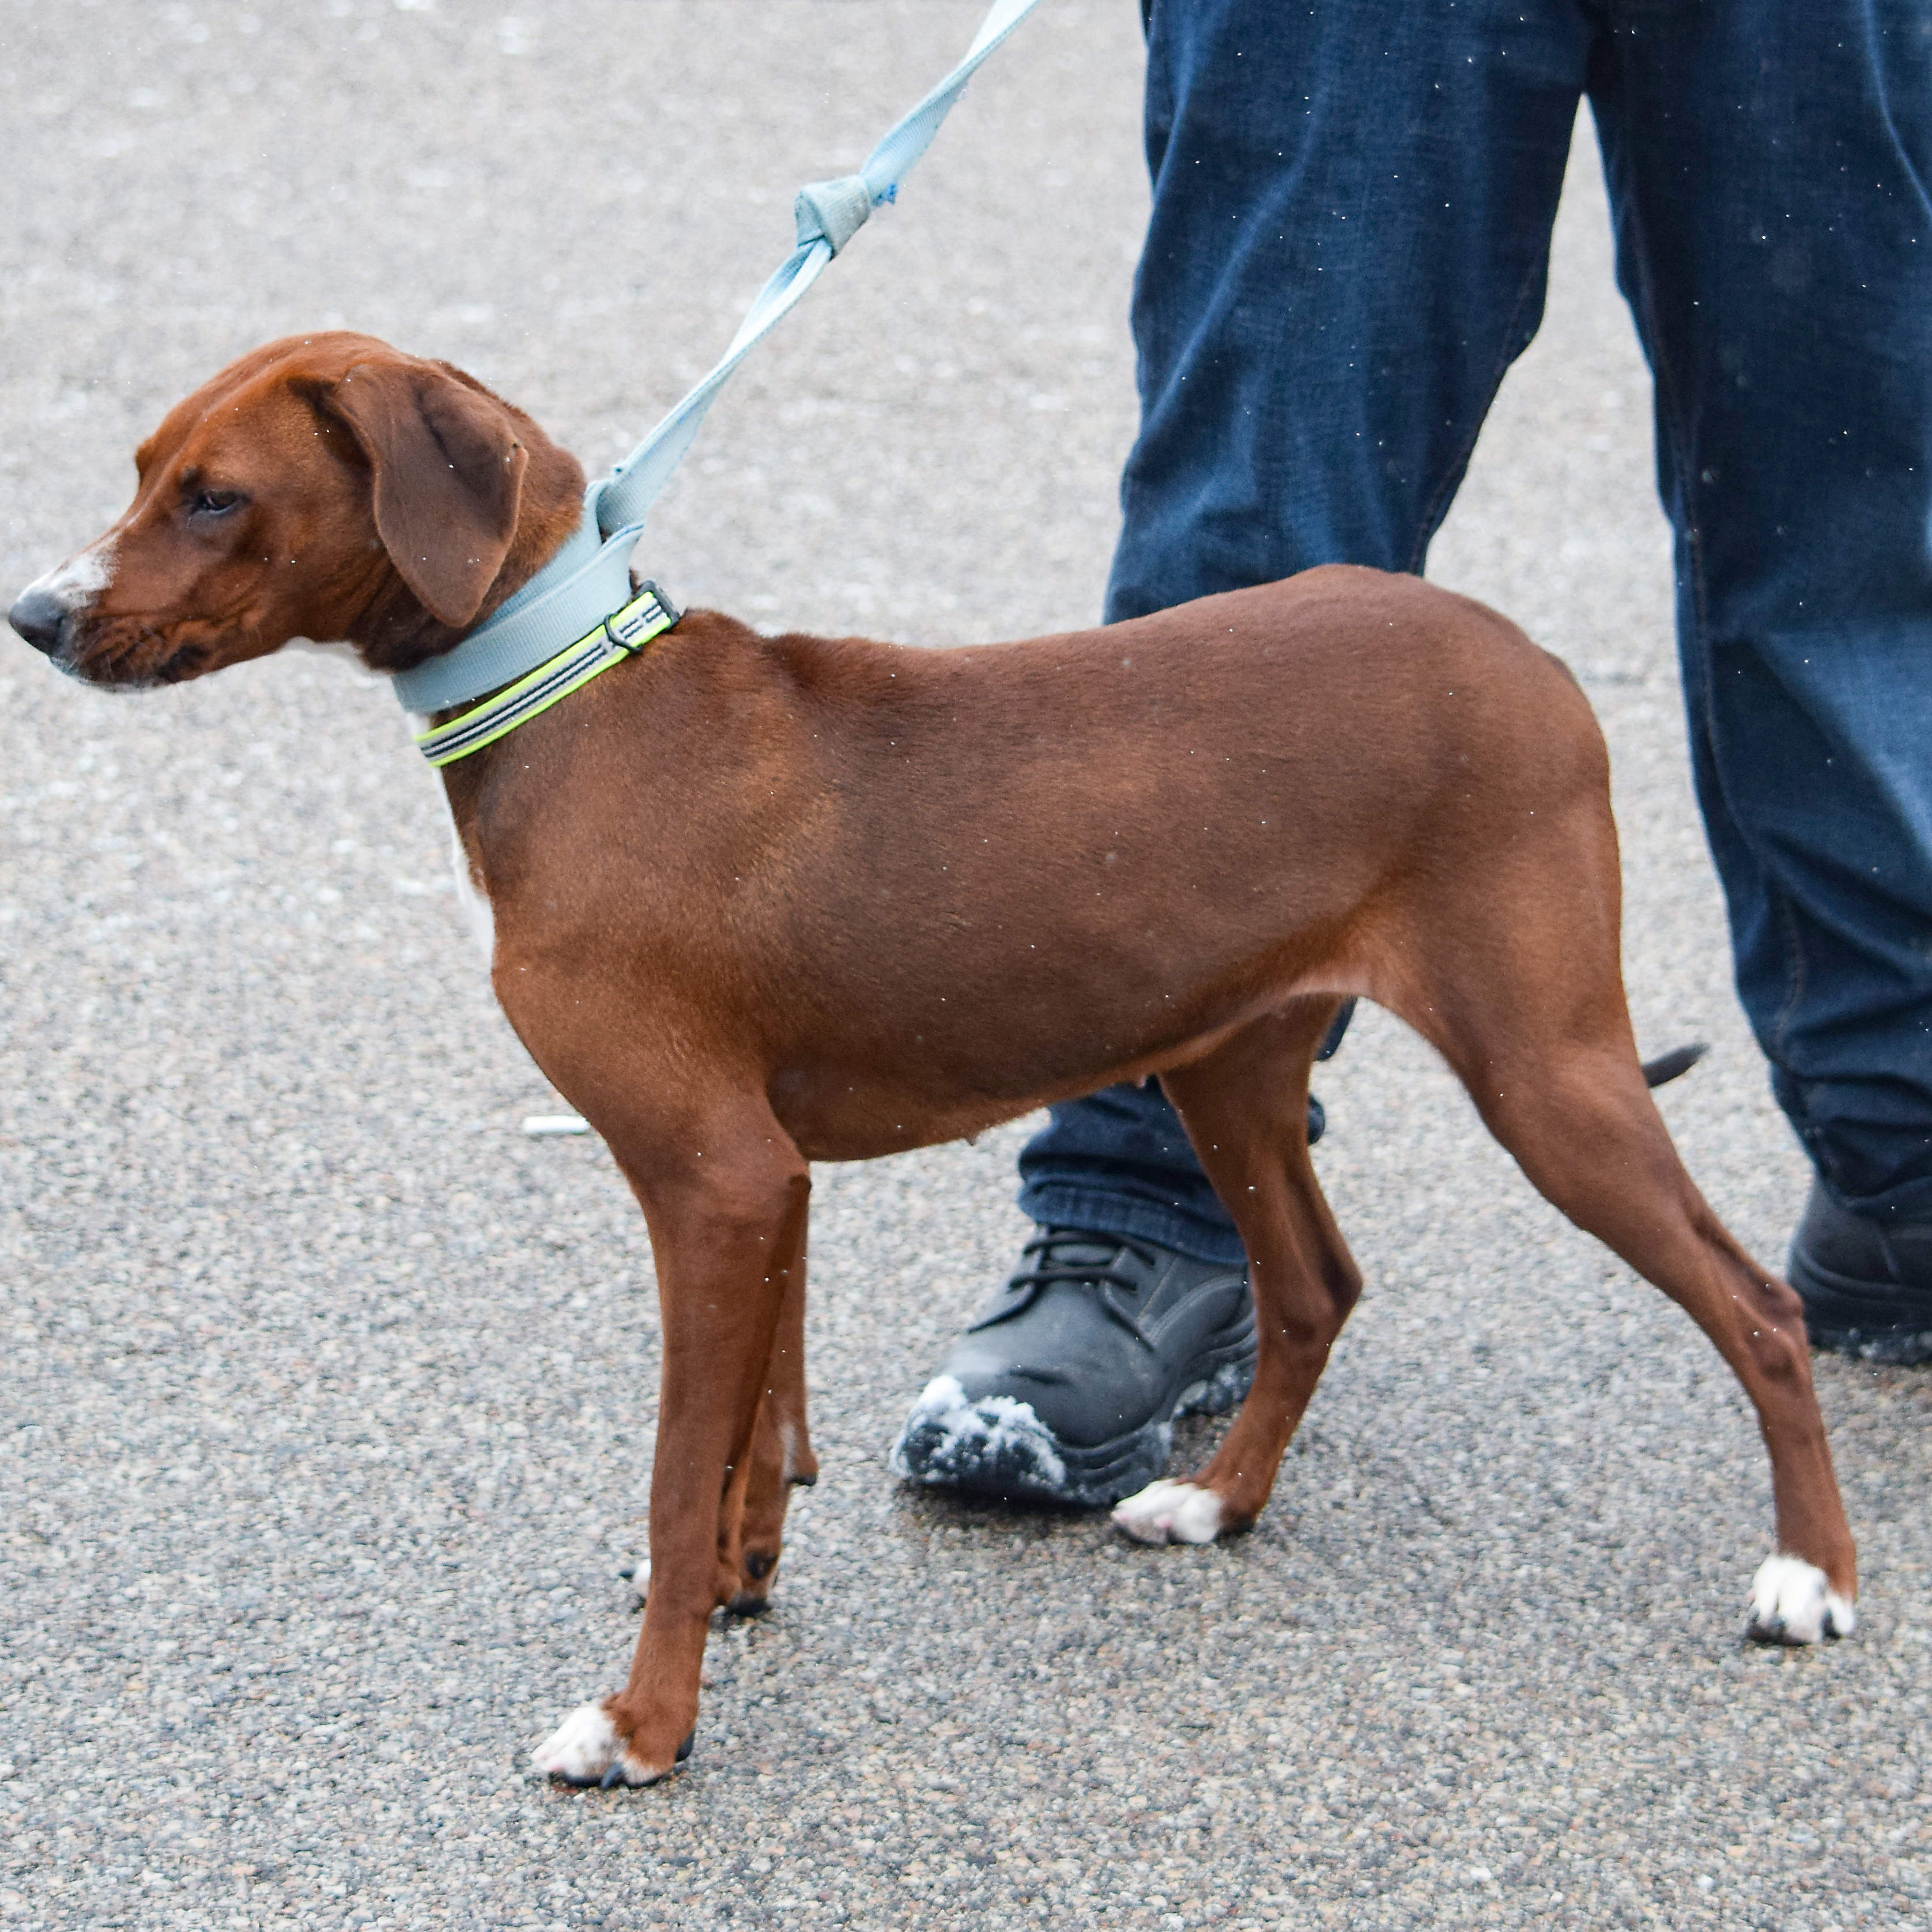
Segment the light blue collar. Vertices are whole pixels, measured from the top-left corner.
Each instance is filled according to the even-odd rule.
[[[560,551],[485,622],[448,652],[395,676],[393,684],[405,710],[425,716],[462,705],[518,680],[554,656],[562,640],[581,638],[632,598],[629,560],[644,528],[641,520],[622,526],[606,538],[597,518],[600,498],[612,479],[607,478],[591,486],[586,494],[584,520]]]

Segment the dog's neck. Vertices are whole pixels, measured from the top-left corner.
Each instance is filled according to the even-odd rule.
[[[443,623],[429,612],[404,581],[372,533],[371,566],[344,634],[370,670],[385,674],[407,671],[447,652],[484,622],[554,556],[580,525],[586,481],[581,464],[519,411],[519,439],[529,456],[519,502],[516,529],[504,562],[473,620],[459,627]]]

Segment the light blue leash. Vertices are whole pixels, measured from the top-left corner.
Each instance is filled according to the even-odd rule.
[[[556,556],[452,652],[394,677],[394,688],[406,710],[423,715],[459,706],[529,676],[559,654],[558,639],[580,640],[632,599],[628,565],[649,510],[688,450],[714,400],[736,368],[799,300],[878,206],[896,200],[899,186],[926,150],[974,71],[1039,4],[1039,0],[995,0],[962,62],[881,139],[858,174],[806,185],[796,198],[796,244],[755,299],[723,358],[658,424],[625,460],[586,492],[584,520]]]

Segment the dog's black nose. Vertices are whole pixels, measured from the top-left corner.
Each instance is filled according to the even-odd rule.
[[[57,648],[66,610],[58,597],[39,588],[30,587],[15,601],[8,614],[8,622],[21,637],[41,652],[50,654]]]

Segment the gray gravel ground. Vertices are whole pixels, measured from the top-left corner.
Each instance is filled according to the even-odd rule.
[[[578,1796],[532,1781],[523,1755],[565,1707],[617,1682],[636,1622],[618,1570],[640,1541],[653,1424],[658,1325],[641,1223],[596,1144],[523,1139],[520,1118],[556,1105],[495,1012],[447,891],[440,804],[387,694],[312,657],[274,662],[166,695],[116,700],[60,682],[20,645],[0,653],[4,1310],[0,1922],[34,1928],[1428,1925],[1932,1928],[1930,1375],[1820,1363],[1866,1580],[1857,1638],[1804,1655],[1742,1648],[1742,1591],[1769,1534],[1765,1466],[1739,1393],[1683,1318],[1533,1196],[1425,1051],[1371,1015],[1324,1077],[1324,1174],[1372,1284],[1256,1534],[1212,1550],[1126,1548],[1096,1519],[962,1506],[898,1487],[883,1460],[902,1408],[1014,1246],[1010,1159],[1025,1129],[820,1178],[812,1340],[823,1483],[801,1501],[774,1615],[718,1631],[694,1760],[664,1789]],[[6,163],[0,184],[0,584],[10,590],[96,532],[124,500],[131,447],[180,394],[266,336],[341,321],[459,360],[526,404],[593,463],[614,455],[711,358],[788,238],[795,184],[846,169],[970,36],[977,4],[466,3],[0,0]],[[1133,406],[1124,308],[1143,208],[1132,0],[1050,6],[976,84],[898,210],[866,234],[718,412],[644,554],[676,592],[762,619],[944,644],[1077,624],[1096,610]],[[1668,554],[1649,485],[1647,381],[1610,281],[1600,182],[1580,148],[1543,338],[1511,377],[1432,571],[1504,607],[1580,668],[1612,742],[1630,879],[1630,983],[1646,1050],[1700,1035],[1717,1050],[1664,1102],[1695,1172],[1750,1244],[1781,1255],[1804,1179],[1730,992],[1720,904],[1690,800],[1669,632]]]

